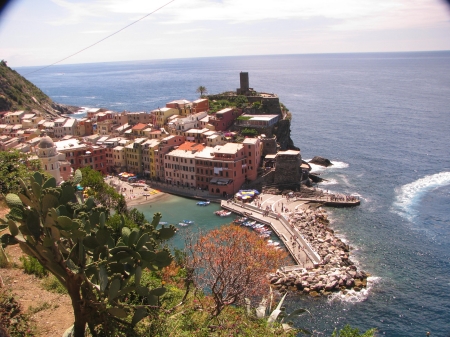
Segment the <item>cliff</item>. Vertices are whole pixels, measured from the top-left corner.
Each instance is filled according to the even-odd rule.
[[[287,150],[295,150],[299,151],[300,149],[294,145],[294,143],[292,139],[291,138],[291,129],[290,131],[291,120],[289,119],[283,119],[285,120],[281,120],[274,126],[273,133],[276,137],[277,138],[277,142],[280,146],[280,150],[284,151]]]
[[[72,107],[60,104],[54,102],[44,93],[32,83],[15,71],[8,67],[6,61],[2,60],[0,63],[0,111],[13,111],[24,110],[26,111],[37,110],[49,115],[56,116],[62,113],[70,113],[77,110],[77,107]]]

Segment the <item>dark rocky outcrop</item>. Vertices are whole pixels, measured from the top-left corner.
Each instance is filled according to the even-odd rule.
[[[274,126],[273,131],[273,133],[276,137],[278,143],[280,147],[280,150],[284,151],[287,150],[294,150],[299,151],[300,149],[294,145],[294,143],[292,139],[291,140],[290,120],[288,119],[283,119],[285,120],[281,120]]]
[[[317,183],[324,181],[325,180],[318,175],[319,174],[313,173],[309,173],[309,180],[310,178],[312,182]]]
[[[72,114],[79,110],[80,108],[78,107],[69,105],[61,104],[53,102],[51,106],[52,106],[52,108],[62,114]]]
[[[311,160],[308,162],[310,163],[321,166],[328,167],[332,165],[333,165],[330,160],[319,156],[316,156]]]

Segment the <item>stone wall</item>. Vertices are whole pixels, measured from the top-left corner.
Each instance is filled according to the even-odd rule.
[[[276,162],[274,182],[275,184],[287,186],[292,185],[292,189],[297,189],[299,186],[302,179],[301,160],[300,154],[296,155],[285,155],[278,153],[276,158]]]
[[[270,136],[266,134],[267,137],[263,138],[261,138],[262,148],[262,157],[264,158],[266,155],[271,154],[276,154],[277,152],[277,144],[276,137],[270,137]]]

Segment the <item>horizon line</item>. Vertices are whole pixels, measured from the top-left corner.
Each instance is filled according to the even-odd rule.
[[[353,52],[323,52],[319,53],[315,52],[309,53],[297,53],[275,54],[258,54],[236,55],[207,56],[187,57],[160,58],[150,59],[121,60],[113,61],[86,62],[74,63],[63,63],[52,65],[44,65],[22,66],[17,66],[11,69],[26,68],[44,67],[46,66],[50,68],[53,67],[63,66],[96,64],[117,63],[142,62],[148,61],[183,60],[218,58],[248,57],[280,56],[309,55],[334,55],[367,54],[386,54],[427,53],[450,52],[449,48],[442,50],[421,50],[399,51],[387,51]],[[2,61],[8,62],[8,60],[3,59]]]

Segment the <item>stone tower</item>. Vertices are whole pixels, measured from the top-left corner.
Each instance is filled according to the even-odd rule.
[[[248,72],[240,72],[240,86],[241,92],[245,92],[249,91],[249,76]]]
[[[236,91],[237,95],[247,95],[251,88],[249,86],[249,76],[248,72],[240,72],[240,89],[239,87]]]
[[[56,179],[58,185],[61,181],[60,170],[58,158],[58,154],[56,146],[51,138],[45,135],[41,140],[38,145],[37,154],[38,158],[41,160],[44,170]]]

